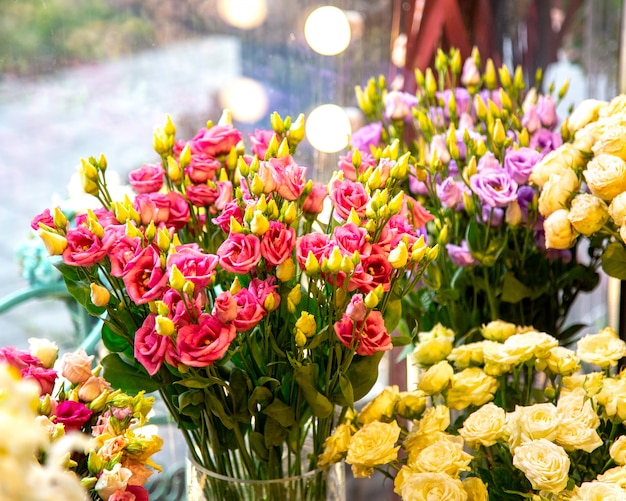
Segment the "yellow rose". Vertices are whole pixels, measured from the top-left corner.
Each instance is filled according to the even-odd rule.
[[[515,324],[499,320],[489,322],[488,324],[483,324],[481,328],[481,334],[485,339],[493,341],[503,342],[517,332],[517,327]]]
[[[463,450],[463,444],[456,441],[444,439],[435,442],[409,456],[408,465],[413,471],[420,472],[440,472],[445,473],[453,477],[458,478],[461,472],[469,469],[469,464],[474,457]]]
[[[358,478],[369,477],[373,471],[374,467],[390,463],[396,459],[399,446],[395,446],[400,434],[401,429],[395,421],[388,423],[375,421],[365,425],[356,432],[351,438],[347,453],[346,462],[352,465],[354,475]]]
[[[569,169],[556,174],[550,175],[549,180],[545,182],[538,200],[538,208],[540,213],[545,217],[560,209],[567,208],[567,204],[573,192],[578,191],[580,183],[576,174],[573,170]]]
[[[616,96],[609,102],[604,106],[599,109],[598,114],[599,118],[612,117],[616,115],[621,116],[626,110],[626,95],[621,94]]]
[[[577,236],[576,232],[569,220],[569,211],[565,209],[559,209],[550,214],[544,221],[545,244],[548,249],[553,249],[562,250],[572,247]]]
[[[558,340],[551,336],[545,333],[534,331],[527,331],[527,332],[516,334],[508,338],[502,345],[499,355],[504,357],[503,359],[506,363],[521,364],[534,358],[541,359],[547,358],[550,354],[550,350],[558,345]]]
[[[53,341],[42,338],[28,338],[29,347],[29,351],[31,355],[39,359],[45,367],[52,368],[58,356],[59,349],[57,344]]]
[[[498,383],[495,378],[487,374],[480,368],[475,367],[468,368],[454,375],[451,381],[451,385],[446,396],[447,405],[451,408],[456,410],[460,410],[464,409],[470,405],[480,406],[493,399],[495,393],[498,388]]]
[[[590,194],[579,194],[572,200],[569,211],[568,218],[574,229],[579,233],[587,236],[591,235],[601,229],[607,221],[609,217],[608,207],[602,199]]]
[[[476,449],[481,445],[489,447],[495,444],[498,440],[502,438],[506,422],[506,411],[492,403],[487,403],[468,416],[463,423],[463,427],[459,429],[459,433],[470,447]]]
[[[597,476],[597,480],[603,482],[607,482],[616,484],[623,488],[626,488],[626,466],[617,466],[606,471],[602,474]]]
[[[453,348],[452,352],[447,357],[448,361],[453,362],[456,368],[463,369],[472,366],[479,366],[484,364],[483,346],[487,341],[480,341],[478,342],[468,343]]]
[[[620,157],[604,153],[601,153],[588,162],[586,170],[583,173],[589,189],[591,193],[605,200],[611,200],[621,193],[626,191],[626,162]]]
[[[592,148],[592,150],[596,156],[604,154],[613,155],[622,159],[622,160],[626,160],[626,125],[619,123],[615,123],[610,127],[606,127]]]
[[[569,143],[565,143],[555,150],[551,151],[533,166],[532,172],[529,178],[530,182],[542,188],[552,174],[558,174],[578,168],[583,165],[584,158],[579,150]]]
[[[626,343],[618,337],[617,333],[612,328],[608,327],[595,334],[589,334],[580,339],[577,343],[577,356],[584,362],[596,365],[603,369],[616,366],[618,361],[626,355]]]
[[[567,123],[570,133],[574,133],[581,129],[589,123],[597,120],[600,109],[607,106],[608,102],[592,99],[586,99],[579,103],[572,112],[568,118],[568,122]]]
[[[461,481],[464,488],[468,495],[467,501],[488,501],[489,497],[488,491],[486,486],[482,480],[478,477],[468,477]]]
[[[317,466],[320,468],[324,468],[342,459],[347,452],[351,437],[354,432],[354,428],[351,424],[343,423],[338,425],[331,435],[327,437],[324,443],[324,452],[319,456]]]
[[[558,413],[564,418],[574,419],[583,425],[589,428],[596,429],[600,424],[600,420],[590,398],[582,387],[578,387],[571,390],[563,388],[560,394],[559,399],[556,405]]]
[[[604,130],[604,124],[598,121],[599,122],[591,122],[574,134],[574,139],[571,146],[582,154],[587,155],[592,155],[592,148]]]
[[[531,441],[541,439],[546,439],[552,441],[556,438],[557,433],[557,429],[561,421],[561,417],[554,405],[550,403],[542,403],[528,406],[516,406],[515,411],[507,414],[506,427],[505,433],[507,434],[510,448],[513,450],[521,444]]]
[[[556,494],[565,489],[568,481],[568,474],[570,466],[570,461],[569,457],[563,448],[543,438],[525,443],[516,448],[513,458],[513,465],[524,473],[534,489]]]
[[[447,339],[453,343],[455,339],[455,334],[453,330],[444,326],[440,323],[438,323],[429,331],[423,331],[418,334],[418,338],[420,342],[428,341],[428,340],[436,338],[443,338]]]
[[[597,402],[604,407],[604,411],[609,418],[614,419],[618,419],[621,421],[626,421],[626,381],[612,378],[606,378],[601,390],[597,396]]]
[[[414,422],[414,426],[405,439],[403,445],[406,450],[419,449],[423,448],[435,441],[440,440],[446,430],[450,424],[450,412],[447,406],[443,405],[435,405],[437,406],[427,408],[420,420]]]
[[[567,451],[582,450],[589,454],[604,443],[594,428],[588,427],[579,420],[565,417],[559,421],[555,443],[561,446]]]
[[[396,405],[396,413],[401,417],[407,419],[415,419],[421,416],[426,406],[427,397],[426,397],[425,393],[419,390],[414,391],[400,392],[399,395],[399,399]]]
[[[626,497],[623,489],[617,484],[604,481],[599,481],[586,482],[582,483],[576,493],[571,499],[571,501],[623,501]]]
[[[562,346],[556,346],[551,349],[548,357],[544,359],[546,367],[555,375],[569,375],[577,372],[580,368],[580,362],[574,351]]]
[[[367,403],[359,413],[357,419],[358,423],[367,424],[375,421],[379,421],[391,418],[394,414],[395,406],[399,398],[399,389],[397,385],[387,387],[373,399]]]
[[[581,374],[574,374],[570,376],[564,376],[562,382],[564,387],[568,390],[573,390],[577,388],[582,388],[588,397],[592,397],[598,394],[602,388],[605,376],[603,372],[591,372],[593,373]]]
[[[442,360],[429,368],[421,374],[419,379],[418,388],[428,395],[434,395],[443,391],[449,384],[454,374],[454,370],[446,360]]]
[[[609,450],[609,454],[612,459],[619,465],[626,465],[626,436],[622,435],[610,446]]]
[[[626,222],[626,191],[617,195],[611,202],[608,209],[608,213],[618,227],[622,225]]]
[[[418,365],[424,367],[430,366],[445,359],[451,352],[453,347],[453,344],[451,340],[445,337],[436,337],[417,343],[413,352],[412,355],[413,362]]]
[[[407,467],[403,467],[398,474],[394,482],[394,492],[400,496],[403,501],[425,501],[434,500],[457,501],[468,501],[468,496],[461,481],[443,473],[421,473],[412,471]]]

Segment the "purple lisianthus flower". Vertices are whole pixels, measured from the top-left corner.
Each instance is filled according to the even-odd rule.
[[[526,128],[528,132],[532,134],[541,128],[541,122],[535,105],[531,105],[525,112],[521,122],[522,126]]]
[[[462,241],[460,246],[452,244],[446,244],[446,248],[449,257],[452,262],[455,266],[464,267],[468,267],[473,266],[479,264],[479,261],[473,257],[470,251],[466,241]]]
[[[517,199],[517,184],[504,169],[497,170],[495,169],[485,169],[470,177],[470,186],[473,192],[485,203],[492,207],[505,207],[512,201]]]
[[[521,147],[516,150],[510,149],[506,152],[504,160],[504,168],[514,180],[519,184],[523,184],[527,182],[533,167],[541,158],[541,154],[537,151],[527,147]]]
[[[439,107],[430,107],[428,113],[428,117],[432,120],[433,124],[436,129],[440,129],[446,126],[446,122],[443,109]]]
[[[498,207],[494,208],[487,205],[483,205],[481,212],[481,218],[480,222],[488,224],[492,227],[499,227],[502,225],[504,218],[504,210]]]
[[[448,177],[441,183],[436,186],[437,194],[444,206],[451,208],[455,208],[462,200],[463,196],[463,192],[457,181],[450,177]]]
[[[477,164],[477,172],[481,173],[488,171],[495,171],[497,172],[502,171],[502,166],[495,156],[492,152],[488,152],[481,157]]]
[[[359,129],[352,134],[350,140],[350,144],[353,148],[357,148],[362,151],[366,152],[370,152],[370,146],[378,147],[380,144],[382,132],[382,123],[378,122],[374,122]]]
[[[417,105],[418,101],[417,97],[414,95],[406,92],[396,91],[391,91],[384,97],[385,111],[385,115],[392,120],[410,120],[412,117],[412,109]]]
[[[517,195],[517,201],[519,205],[521,212],[522,216],[522,220],[525,224],[528,220],[529,204],[532,202],[536,195],[535,190],[531,187],[526,185],[518,188]],[[543,227],[543,224],[540,225]]]
[[[543,95],[538,98],[536,108],[537,114],[540,120],[542,125],[547,128],[551,128],[555,127],[558,121],[556,110],[556,105],[553,97],[549,95]]]
[[[562,138],[560,133],[553,132],[547,129],[541,128],[531,135],[529,147],[536,150],[541,151],[542,157],[562,145]]]
[[[470,107],[470,95],[467,89],[462,87],[458,87],[454,89],[454,93],[456,104],[456,115],[458,116],[469,111]],[[447,119],[450,117],[449,104],[453,90],[451,89],[447,89],[436,93],[437,98],[441,99],[444,104],[444,115]]]
[[[428,195],[428,189],[425,183],[419,180],[414,176],[409,176],[409,190],[412,194],[419,195],[424,195],[424,196]]]

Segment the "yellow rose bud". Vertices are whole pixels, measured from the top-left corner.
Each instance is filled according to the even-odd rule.
[[[288,258],[277,266],[276,271],[276,277],[282,282],[286,282],[290,280],[294,277],[295,273],[295,265],[293,259]]]
[[[229,290],[233,295],[240,291],[242,288],[242,286],[237,276],[235,278],[233,281]]]
[[[289,129],[288,136],[290,143],[294,144],[298,144],[304,138],[305,132],[305,119],[304,114],[301,113],[291,125]]]
[[[295,332],[295,341],[296,345],[300,348],[302,348],[306,345],[307,341],[307,337],[300,330],[296,329]]]
[[[389,253],[389,257],[388,259],[391,266],[395,269],[403,268],[407,264],[409,256],[407,245],[404,241],[400,241],[398,245]]]
[[[189,143],[187,143],[184,147],[179,156],[179,161],[181,170],[182,169],[184,169],[190,164],[191,160],[191,152]]]
[[[110,293],[106,288],[94,283],[90,283],[90,298],[92,303],[96,306],[105,306],[109,303],[110,297]]]
[[[250,223],[251,232],[256,235],[260,236],[264,234],[269,230],[270,226],[269,220],[265,216],[260,210],[255,210],[252,219]]]
[[[492,59],[488,58],[485,64],[485,70],[484,77],[485,85],[487,89],[491,90],[495,89],[497,85],[497,81],[495,67]]]
[[[320,264],[318,260],[310,250],[305,261],[305,266],[306,272],[310,275],[314,275],[320,272]]]
[[[178,292],[182,291],[186,281],[184,276],[181,272],[176,265],[172,265],[169,281],[171,287]]]
[[[182,176],[183,172],[181,168],[174,158],[168,155],[167,160],[167,165],[166,172],[167,170],[167,175],[171,180],[175,184],[179,184],[182,180]]]
[[[341,271],[347,274],[353,273],[355,266],[351,258],[347,256],[343,256],[342,260],[341,261]]]
[[[287,297],[287,302],[290,313],[294,313],[298,304],[300,303],[301,299],[301,286],[297,285],[290,291]]]
[[[171,242],[170,234],[166,228],[162,228],[157,231],[157,245],[162,251],[166,251],[169,249]]]
[[[270,123],[272,127],[272,128],[277,134],[281,134],[285,131],[285,126],[283,120],[280,115],[280,114],[275,111],[270,115]]]
[[[274,311],[276,308],[276,300],[274,294],[268,294],[265,299],[264,302],[264,308],[269,312]]]
[[[437,83],[431,68],[427,68],[425,74],[425,89],[427,97],[431,98],[434,97],[437,90]]]
[[[307,312],[303,311],[300,316],[296,322],[295,327],[305,334],[306,337],[310,337],[314,335],[317,331],[317,327],[315,317],[311,314]]]
[[[242,177],[247,177],[250,171],[250,168],[243,158],[244,157],[239,157],[237,161],[237,169]]]
[[[283,221],[286,225],[290,225],[296,220],[297,216],[297,211],[296,206],[293,202],[289,202],[286,207],[285,211],[284,212]]]
[[[125,226],[125,233],[127,237],[133,238],[138,237],[142,238],[144,236],[143,235],[139,229],[133,224],[132,224],[131,220],[127,220]]]
[[[365,304],[368,309],[373,309],[378,305],[379,301],[380,301],[378,296],[372,291],[371,291],[366,294],[364,301]]]
[[[339,272],[341,268],[342,259],[343,257],[339,247],[335,246],[331,252],[328,261],[328,268],[329,272],[335,274]]]
[[[160,335],[170,337],[175,331],[175,326],[173,322],[169,317],[163,316],[158,315],[155,319],[155,331]]]
[[[67,240],[64,236],[51,232],[42,229],[38,229],[37,233],[43,242],[48,252],[52,256],[61,255],[68,245]]]
[[[233,217],[231,215],[230,222],[230,232],[233,233],[242,233],[244,229],[242,225]]]
[[[254,174],[251,184],[250,188],[253,194],[258,196],[259,195],[264,192],[264,184],[260,177],[256,174]]]

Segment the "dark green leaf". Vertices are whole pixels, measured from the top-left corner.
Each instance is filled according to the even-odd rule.
[[[353,360],[347,374],[353,388],[355,402],[364,397],[369,392],[376,382],[378,378],[378,367],[384,352],[376,352],[375,355],[363,357],[356,355]]]
[[[205,391],[204,396],[206,408],[210,409],[212,413],[216,416],[227,429],[232,429],[236,424],[234,419],[232,415],[228,413],[223,404],[220,398],[210,391]]]
[[[311,365],[294,367],[294,378],[300,389],[305,399],[309,405],[313,414],[318,417],[325,418],[331,415],[334,409],[333,405],[328,398],[319,392],[313,383],[318,381],[318,366],[312,363]]]
[[[620,243],[614,242],[608,245],[602,257],[602,268],[606,274],[620,280],[626,280],[626,248]]]
[[[384,313],[384,321],[385,327],[388,332],[393,332],[397,326],[402,316],[402,301],[399,299],[390,300],[386,305]]]
[[[159,389],[160,385],[154,378],[149,375],[143,367],[137,363],[132,364],[127,362],[117,353],[112,353],[105,356],[101,362],[104,369],[103,375],[108,382],[114,387],[131,394],[136,394],[143,390],[149,393],[153,392]]]
[[[501,301],[511,303],[517,303],[532,296],[533,291],[516,278],[512,273],[507,273],[503,280]]]
[[[175,380],[175,384],[183,386],[188,388],[199,389],[207,388],[216,384],[220,385],[224,385],[224,382],[220,379],[212,376],[206,377],[195,376],[197,377],[186,378],[176,381]]]
[[[197,405],[201,404],[204,400],[204,395],[202,391],[192,389],[181,393],[178,397],[178,407],[183,413],[186,408],[191,405]]]
[[[131,346],[129,342],[122,336],[114,332],[110,325],[105,323],[102,328],[101,335],[102,333],[102,340],[105,348],[111,352],[124,352],[128,350]]]
[[[90,285],[88,282],[72,280],[64,276],[65,283],[69,293],[76,299],[76,301],[86,309],[88,313],[94,316],[101,316],[106,310],[107,308],[95,306],[91,300],[91,294]]]
[[[265,445],[265,441],[263,436],[260,432],[256,431],[249,435],[250,444],[253,451],[261,460],[266,461],[269,459],[269,450]]]
[[[257,406],[259,405],[263,406],[271,402],[273,398],[272,392],[267,388],[263,386],[257,386],[252,392],[248,400],[248,409],[251,415],[256,415],[258,411]]]
[[[332,396],[332,401],[337,404],[341,406],[351,406],[354,402],[354,394],[351,382],[346,376],[342,374],[339,379],[339,392],[335,392]]]
[[[275,398],[270,405],[265,408],[262,412],[276,420],[281,426],[286,428],[292,426],[295,422],[295,417],[293,408],[279,399]]]
[[[250,422],[250,413],[248,410],[249,395],[252,390],[252,383],[246,372],[240,369],[236,368],[232,370],[230,380],[230,397],[233,403],[234,415],[239,422]]]
[[[412,336],[392,336],[392,342],[394,347],[405,346],[407,345],[412,344],[413,340]]]

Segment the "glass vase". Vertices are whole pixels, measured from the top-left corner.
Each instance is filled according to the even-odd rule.
[[[187,501],[309,501],[345,501],[345,479],[344,466],[341,462],[333,465],[326,470],[317,469],[306,472],[300,475],[277,479],[261,480],[224,476],[201,466],[191,458],[187,458],[186,466],[187,488]]]

